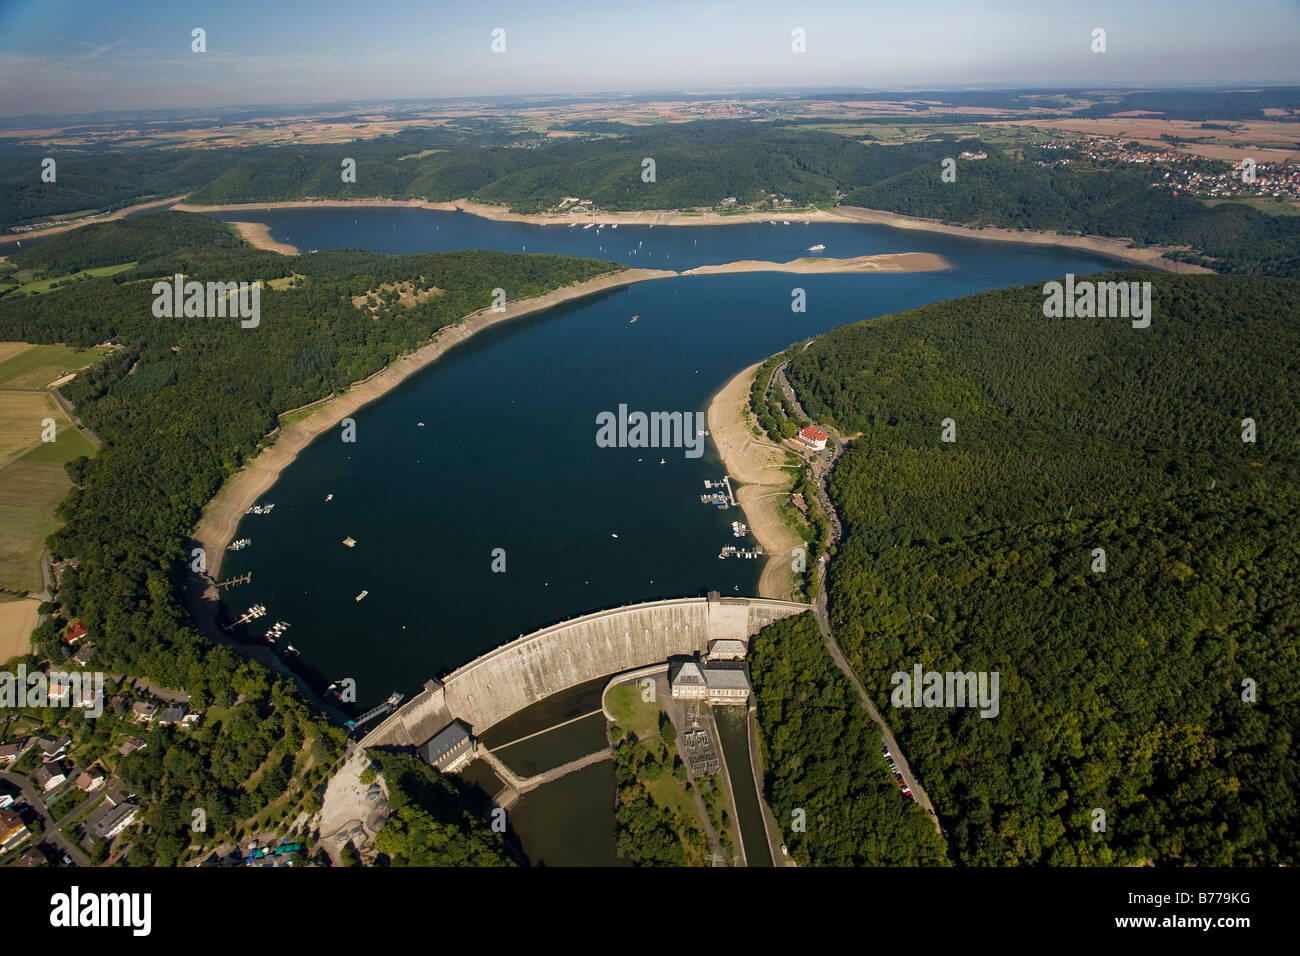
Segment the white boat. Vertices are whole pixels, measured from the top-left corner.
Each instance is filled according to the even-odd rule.
[[[783,221],[782,225],[787,225],[787,226],[791,223],[788,221]]]
[[[661,459],[660,464],[662,465],[666,464],[666,460],[662,458]]]
[[[617,225],[616,223],[611,225],[611,228],[616,229],[618,228],[618,223]]]
[[[417,422],[417,427],[425,427],[425,423],[421,421],[422,422]]]
[[[617,539],[618,537],[617,533],[611,533],[611,538]]]
[[[584,230],[592,228],[596,224],[592,223],[589,223],[583,226]]]
[[[815,244],[817,245],[810,246],[807,251],[816,252],[825,250],[826,246],[823,244]]]
[[[353,599],[358,602],[359,602],[365,598],[368,594],[368,590],[363,590]]]
[[[328,493],[325,499],[325,503],[331,501],[333,497],[332,493]]]

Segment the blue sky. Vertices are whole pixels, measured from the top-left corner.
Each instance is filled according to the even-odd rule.
[[[197,4],[179,0],[0,0],[0,115],[120,109],[540,93],[831,86],[878,87],[1209,85],[1300,82],[1300,0],[1045,0],[877,2],[728,0],[646,2],[569,0],[515,2],[234,0]],[[1098,56],[1089,49],[1093,27],[1107,29],[1108,52]],[[190,52],[192,28],[207,30],[207,53]],[[491,30],[506,29],[506,53],[491,53]],[[791,30],[806,30],[807,53],[791,52]]]

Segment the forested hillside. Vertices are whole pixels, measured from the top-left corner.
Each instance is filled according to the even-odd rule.
[[[830,615],[838,639],[888,719],[968,864],[1295,864],[1300,780],[1290,750],[1300,722],[1296,693],[1300,613],[1293,583],[1300,559],[1300,281],[1129,273],[1118,277],[1154,283],[1154,319],[1146,330],[1121,319],[1048,319],[1040,286],[991,292],[837,329],[795,355],[787,373],[811,416],[857,437],[832,476],[831,490],[847,532],[830,569]],[[919,663],[926,670],[1000,672],[1001,713],[987,720],[971,710],[892,708],[890,675]],[[1243,443],[1243,418],[1257,422],[1257,443]],[[941,421],[955,420],[956,442],[941,442]],[[1105,832],[1094,830],[1095,810],[1105,811]]]
[[[951,143],[929,142],[888,147],[862,144],[836,134],[735,122],[700,122],[647,128],[616,139],[551,142],[533,149],[510,146],[453,150],[397,161],[396,146],[384,141],[335,147],[280,151],[230,171],[192,194],[191,201],[205,204],[296,199],[306,197],[344,199],[379,195],[444,201],[463,198],[505,205],[518,212],[534,212],[555,206],[566,196],[587,198],[606,209],[662,209],[713,206],[728,196],[747,204],[762,201],[764,190],[807,204],[833,202],[839,190],[893,176],[951,152]],[[357,183],[342,183],[339,163],[344,156],[357,159]],[[643,159],[655,160],[655,182],[642,181]]]
[[[127,758],[140,769],[122,771],[159,810],[155,829],[135,843],[150,849],[161,831],[173,840],[184,837],[196,794],[203,794],[210,817],[228,823],[265,807],[268,794],[244,785],[268,753],[288,760],[288,748],[315,739],[322,742],[311,758],[321,773],[338,753],[342,736],[309,708],[290,684],[208,641],[194,629],[182,596],[190,558],[186,538],[224,479],[251,457],[275,426],[277,414],[330,394],[369,374],[462,315],[490,305],[494,287],[516,300],[623,267],[593,260],[480,252],[400,256],[341,251],[293,258],[255,250],[236,239],[225,225],[203,216],[176,213],[116,222],[72,232],[16,256],[24,268],[77,269],[113,248],[127,249],[140,265],[109,278],[85,281],[35,297],[0,300],[0,340],[88,344],[116,338],[124,347],[62,389],[82,419],[105,443],[95,458],[69,464],[75,487],[59,511],[66,525],[49,540],[55,557],[79,557],[80,569],[67,571],[58,595],[63,616],[83,619],[95,635],[96,665],[190,692],[198,705],[238,706],[220,728],[210,726],[165,750]],[[262,289],[260,326],[244,330],[238,319],[154,317],[152,282],[178,272],[199,280],[246,281],[296,277],[286,290]],[[400,280],[441,291],[408,309],[391,302],[373,312],[356,308],[350,298]],[[53,621],[35,634],[47,648],[60,649]]]
[[[806,613],[768,625],[751,640],[749,657],[761,738],[765,793],[793,859],[800,865],[845,866],[900,866],[945,865],[944,845],[926,812],[898,790],[881,754],[882,737],[847,680],[833,664],[812,614]],[[802,809],[806,827],[802,832],[794,829],[795,812]]]
[[[1048,167],[993,154],[986,160],[959,162],[956,182],[943,182],[937,165],[919,166],[900,175],[853,190],[842,200],[847,204],[965,225],[985,225],[1078,233],[1130,239],[1138,243],[1190,247],[1190,251],[1171,255],[1225,272],[1281,276],[1300,276],[1300,216],[1269,216],[1241,203],[1228,203],[1211,208],[1196,199],[1151,187],[1151,169]]]
[[[410,753],[372,749],[370,753],[379,767],[387,787],[390,815],[375,840],[376,847],[386,858],[383,862],[393,866],[515,866],[502,836],[494,832],[468,810],[472,798],[458,778],[442,774]]]
[[[891,145],[805,128],[801,122],[700,121],[644,127],[616,124],[578,127],[584,133],[618,134],[572,140],[508,136],[490,123],[483,129],[410,130],[397,135],[349,143],[217,150],[127,151],[70,156],[61,162],[57,185],[39,182],[39,156],[32,151],[0,152],[0,229],[57,214],[116,208],[146,198],[188,192],[191,203],[209,205],[313,199],[349,200],[377,197],[447,201],[465,198],[529,214],[557,207],[565,197],[589,199],[602,210],[711,208],[733,197],[738,208],[780,209],[841,203],[954,223],[1099,235],[1179,248],[1172,256],[1228,273],[1300,276],[1300,216],[1269,216],[1239,202],[1208,206],[1196,199],[1152,188],[1152,169],[1038,165],[1032,148],[1017,158],[981,142],[939,133],[922,141]],[[985,150],[988,160],[960,162],[956,182],[942,180],[939,161],[967,150]],[[343,182],[342,160],[355,160],[356,182]],[[654,182],[641,178],[646,158],[654,159]]]

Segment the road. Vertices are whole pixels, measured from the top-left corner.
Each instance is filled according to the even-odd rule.
[[[91,862],[79,848],[75,846],[61,834],[50,818],[48,809],[33,783],[23,776],[6,772],[0,772],[0,778],[20,789],[24,801],[43,818],[44,832],[41,842],[48,842],[70,856],[77,866],[92,866]]]
[[[943,832],[931,800],[914,775],[894,735],[848,661],[833,635],[827,612],[827,596],[829,577],[829,554],[843,537],[842,524],[827,492],[827,479],[846,448],[847,442],[832,435],[828,439],[829,461],[824,453],[817,453],[812,462],[817,498],[828,520],[828,535],[824,552],[823,583],[813,604],[814,614],[828,650],[834,662],[856,690],[865,709],[881,730],[884,741],[894,758],[896,767],[912,792],[914,800],[928,812],[941,838]],[[782,363],[774,374],[792,408],[803,418],[809,419],[785,375],[786,363]]]

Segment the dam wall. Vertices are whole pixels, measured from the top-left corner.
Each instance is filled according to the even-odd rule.
[[[657,601],[596,612],[533,632],[479,657],[447,676],[442,682],[430,681],[423,690],[362,740],[362,746],[418,746],[455,718],[463,721],[477,735],[519,710],[561,691],[584,682],[657,663],[672,657],[704,653],[713,639],[746,640],[770,623],[809,610],[807,604],[756,598],[721,598],[714,593],[708,596]]]

